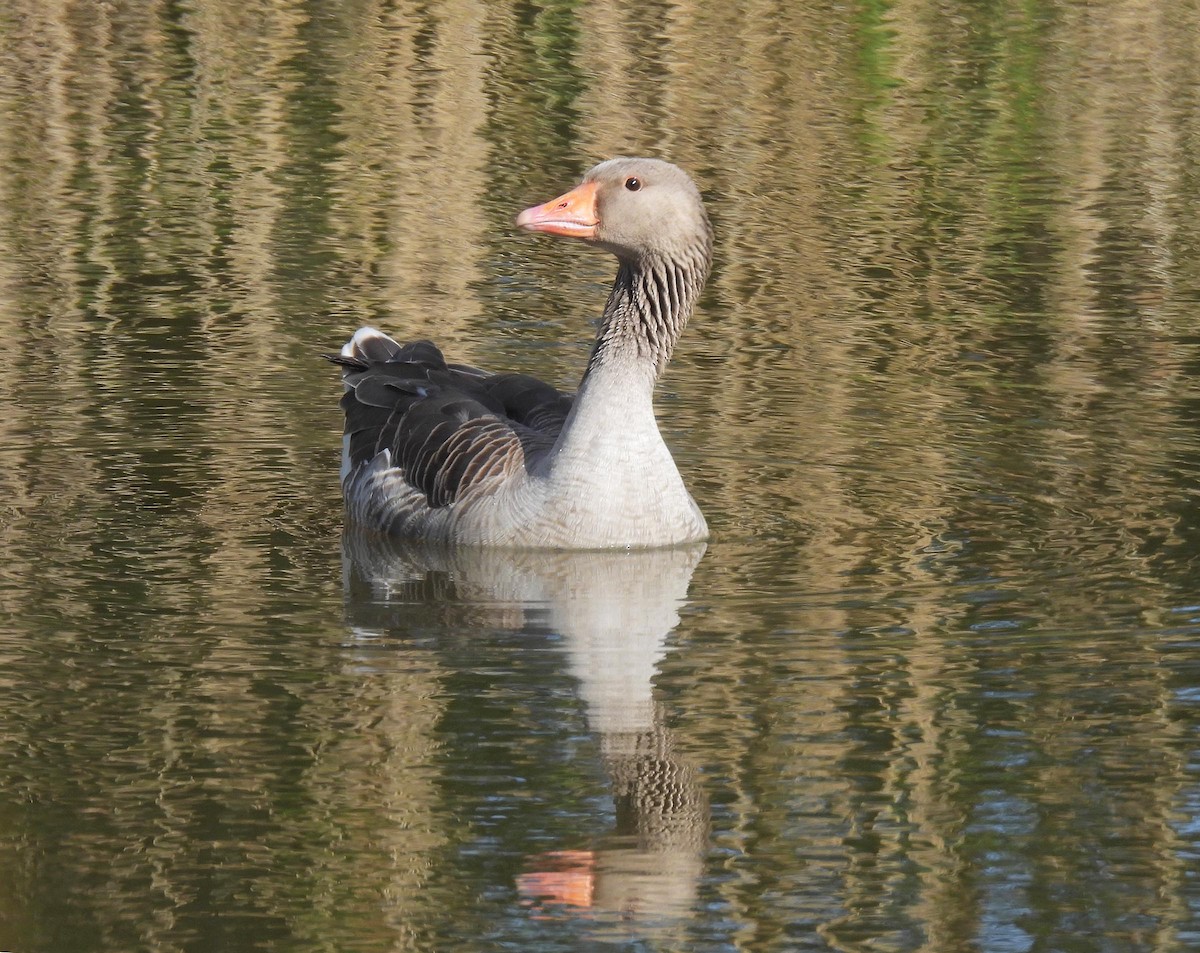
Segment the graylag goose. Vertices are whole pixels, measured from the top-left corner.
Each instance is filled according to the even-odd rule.
[[[578,186],[557,198],[519,213],[517,225],[532,232],[575,238],[617,256],[618,270],[578,392],[571,396],[525,374],[493,374],[446,362],[440,350],[427,340],[401,345],[374,328],[362,327],[332,360],[342,366],[346,425],[341,476],[348,520],[391,534],[434,542],[534,548],[587,549],[666,546],[707,539],[707,523],[687,490],[656,424],[651,393],[692,311],[710,269],[712,234],[699,192],[687,174],[667,161],[643,158],[615,158],[593,167]]]

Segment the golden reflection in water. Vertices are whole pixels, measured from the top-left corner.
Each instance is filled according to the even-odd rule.
[[[708,674],[670,745],[711,758],[747,810],[785,811],[765,778],[807,778],[810,792],[921,868],[921,918],[942,948],[970,943],[982,915],[958,890],[976,871],[963,832],[978,793],[963,789],[982,726],[968,707],[984,666],[952,635],[995,619],[961,599],[963,564],[1034,601],[1041,623],[1087,633],[1108,624],[1087,581],[1096,575],[1141,593],[1129,616],[1147,630],[1162,626],[1190,575],[1160,554],[1187,550],[1189,482],[1179,463],[1196,439],[1182,406],[1195,398],[1194,322],[1200,263],[1196,202],[1200,23],[1188,2],[971,6],[923,0],[847,7],[783,2],[355,3],[319,10],[299,2],[88,3],[13,0],[0,15],[0,337],[0,546],[23,557],[1,570],[0,610],[15,619],[40,597],[46,539],[55,540],[60,591],[90,592],[97,604],[53,603],[70,630],[87,628],[108,606],[96,564],[146,582],[146,603],[163,612],[202,612],[214,631],[194,690],[214,724],[240,690],[219,675],[244,648],[233,634],[280,601],[278,540],[331,540],[337,527],[335,381],[314,358],[364,320],[440,341],[456,360],[520,366],[564,383],[579,375],[588,316],[598,312],[610,263],[510,234],[511,215],[610,152],[659,152],[696,171],[720,235],[712,286],[664,384],[664,424],[717,534],[697,587],[747,595],[711,603],[703,625],[757,651],[749,660],[721,643],[688,647]],[[332,813],[373,798],[400,805],[428,842],[392,848],[423,858],[441,843],[428,767],[437,678],[410,658],[373,689],[413,763],[337,787],[359,755],[346,738],[313,768],[314,799]],[[1188,768],[1171,746],[1170,692],[1144,639],[1106,645],[1104,664],[1129,671],[1127,691],[1145,700],[1140,772],[1110,823],[1154,831],[1158,897],[1179,897],[1185,874],[1170,820]],[[1090,767],[1071,761],[1072,725],[1100,723],[1079,701],[1089,670],[1045,675],[1036,650],[1014,648],[1011,664],[1038,701],[1024,730],[1049,763],[1031,800],[1051,814],[1095,776],[1120,773],[1129,748],[1099,746]],[[837,642],[806,646],[804,660],[825,676],[795,688],[745,693],[747,679],[773,685],[796,646],[753,645],[754,631],[845,632],[890,626],[912,630],[910,651],[865,663]],[[846,794],[844,777],[820,773],[841,756],[835,739],[864,726],[904,737],[871,763],[885,807]],[[903,595],[903,614],[847,598],[788,603],[798,593],[839,593],[858,578]],[[866,852],[846,872],[847,906],[877,898]],[[747,919],[772,916],[736,881],[721,888]],[[846,832],[813,824],[811,845],[838,856]],[[876,716],[851,713],[857,690],[879,703]],[[321,558],[302,553],[296,573],[320,577]],[[679,897],[691,897],[692,862],[680,860]],[[405,896],[421,879],[416,868],[387,889]],[[1079,873],[1045,864],[1047,882]],[[658,713],[644,733],[665,744]],[[711,713],[749,711],[729,726]],[[1081,837],[1054,856],[1086,853]],[[138,555],[147,538],[170,549]],[[350,874],[331,860],[328,882]]]

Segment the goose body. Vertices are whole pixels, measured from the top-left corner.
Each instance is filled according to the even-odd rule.
[[[681,169],[656,159],[612,159],[591,169],[578,187],[545,204],[522,211],[516,223],[531,231],[577,238],[615,254],[620,265],[578,393],[569,395],[524,374],[493,374],[448,362],[434,345],[424,340],[401,345],[374,328],[360,328],[332,360],[343,367],[345,427],[342,482],[349,520],[402,537],[449,543],[574,549],[665,546],[707,539],[707,523],[687,490],[659,431],[652,404],[653,387],[669,358],[707,276],[711,259],[711,233],[697,188]]]

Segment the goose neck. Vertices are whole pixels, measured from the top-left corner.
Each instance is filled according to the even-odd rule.
[[[701,251],[694,255],[685,255],[678,258],[656,258],[634,261],[622,260],[602,317],[596,343],[588,367],[589,376],[602,367],[613,364],[644,368],[653,382],[662,373],[689,318],[708,272],[708,256]]]

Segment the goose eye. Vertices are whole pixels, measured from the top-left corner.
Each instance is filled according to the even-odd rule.
[[[630,191],[636,192],[642,187],[640,180],[636,177],[628,177],[625,182],[625,187]]]

